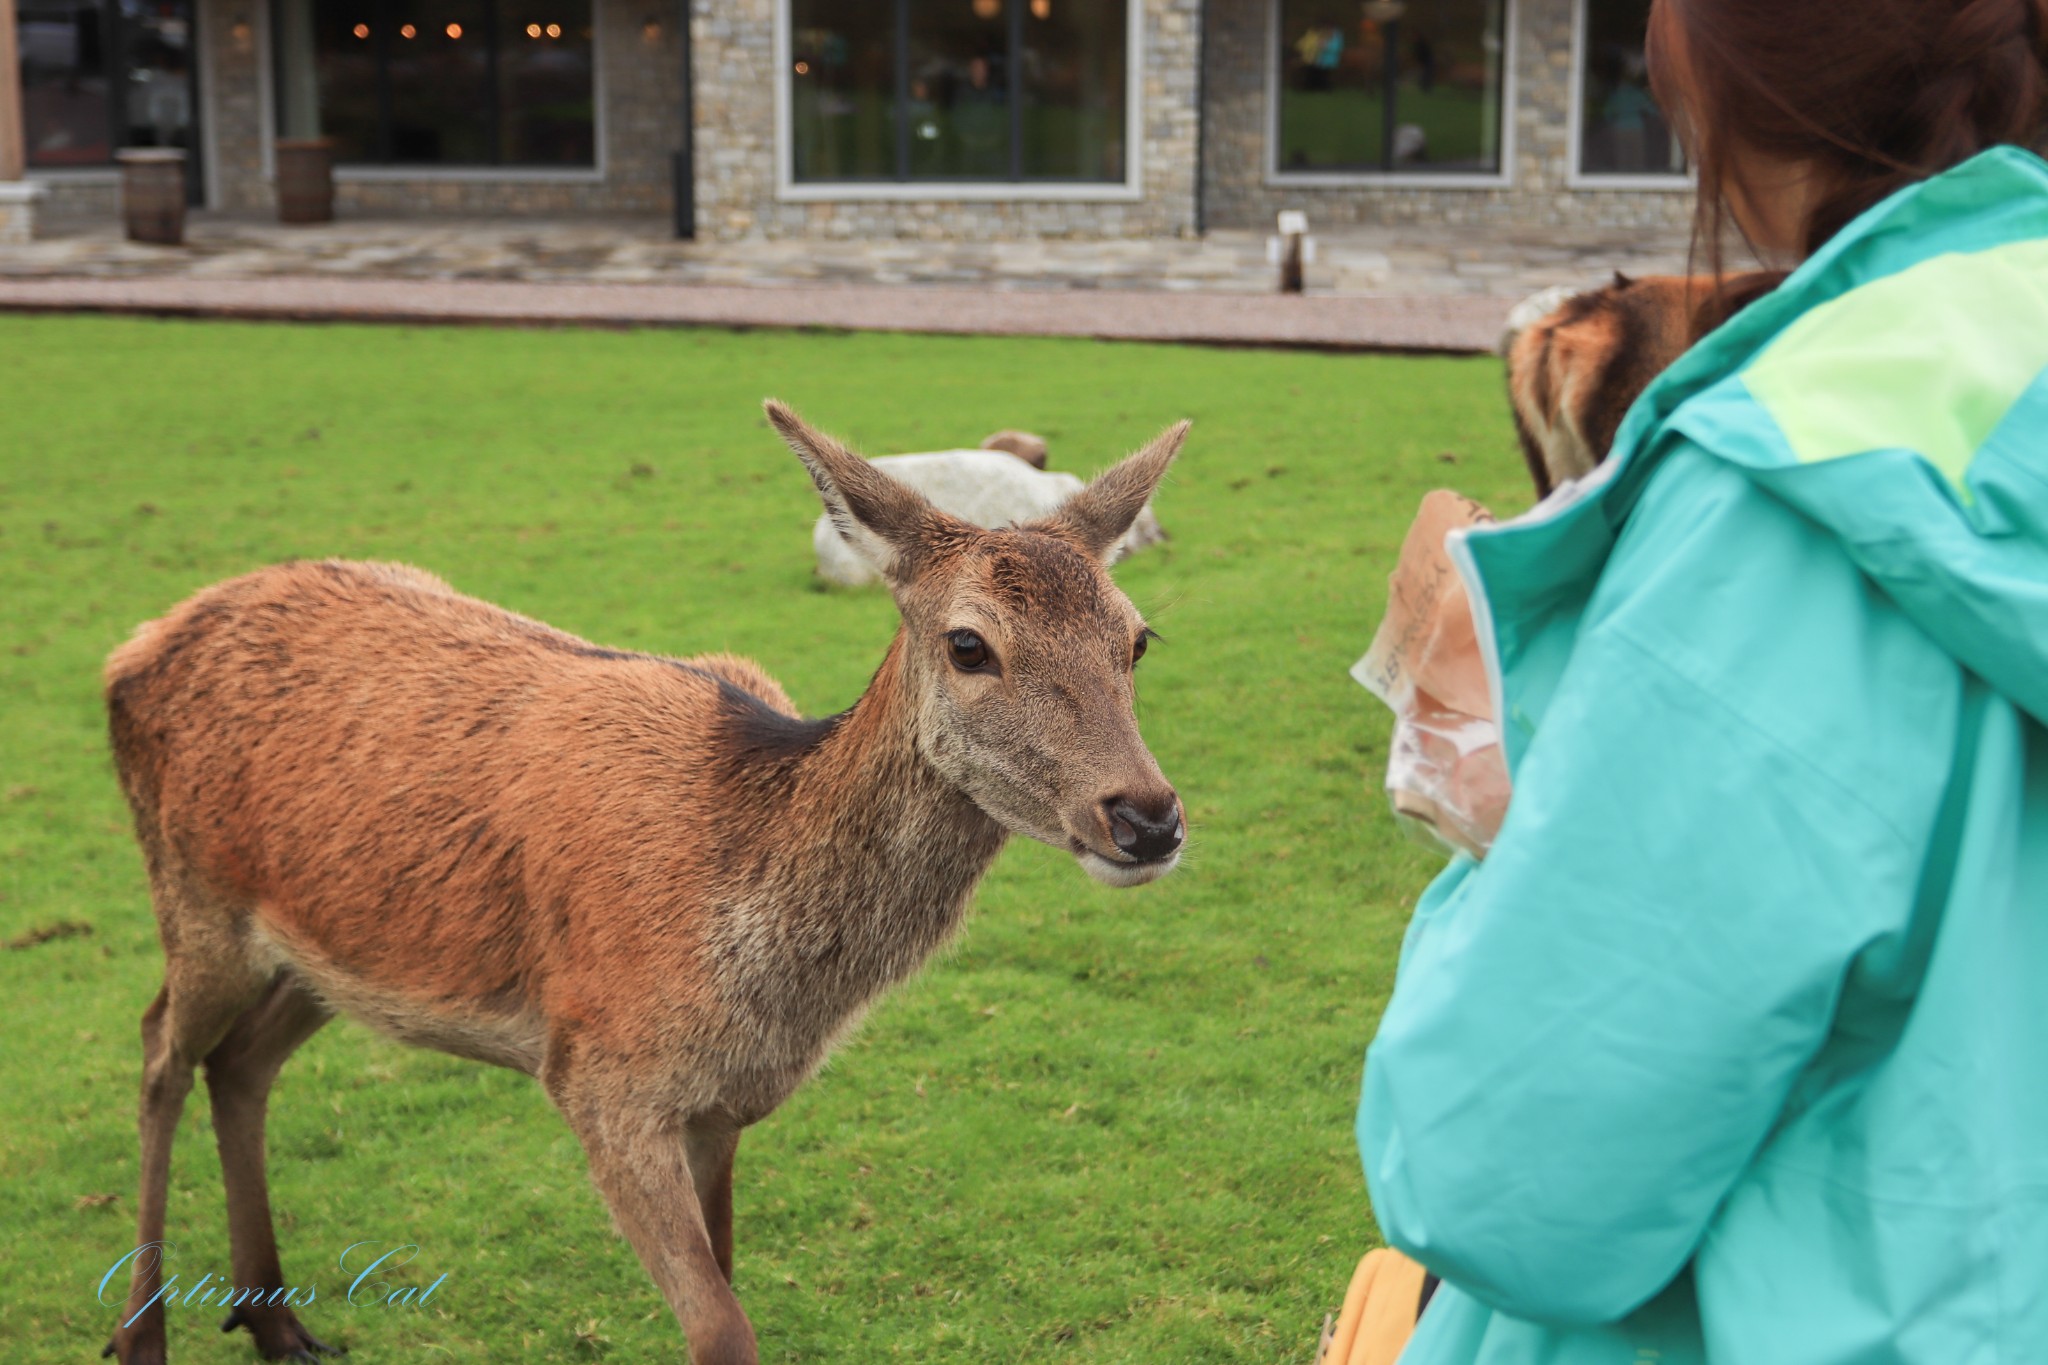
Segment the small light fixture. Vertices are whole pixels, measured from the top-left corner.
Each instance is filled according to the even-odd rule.
[[[542,35],[542,29],[540,25],[536,23],[531,23],[526,26],[525,33],[531,39],[539,39]]]
[[[1042,21],[1048,20],[1052,10],[1051,0],[1030,0],[1030,12],[1036,18]]]
[[[446,27],[445,31],[447,36],[452,40],[459,40],[463,35],[463,31],[462,26],[458,23],[449,23]]]
[[[546,26],[545,31],[547,36],[552,39],[557,39],[561,37],[562,31],[561,26],[556,23],[551,23]]]
[[[364,23],[357,23],[352,30],[354,36],[360,40],[366,40],[370,35],[370,29],[368,25]]]
[[[400,27],[400,33],[401,37],[408,40],[415,38],[417,31],[414,25],[408,23]]]
[[[1003,0],[972,0],[972,9],[976,17],[985,20],[992,20],[999,16],[1002,10]]]
[[[807,61],[799,61],[794,64],[794,73],[800,76],[809,74],[810,67]]]

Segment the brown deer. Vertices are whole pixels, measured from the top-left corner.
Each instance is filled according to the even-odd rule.
[[[138,631],[105,669],[112,747],[143,850],[166,959],[165,984],[144,1015],[138,1246],[161,1244],[173,1134],[196,1065],[204,1063],[229,1212],[233,1284],[249,1293],[222,1327],[247,1326],[264,1358],[306,1360],[323,1350],[285,1300],[266,1187],[264,1133],[267,1092],[287,1056],[339,1011],[402,1040],[536,1076],[585,1149],[594,1183],[682,1325],[698,1365],[756,1361],[755,1334],[732,1291],[732,1164],[740,1132],[778,1108],[883,991],[914,971],[957,930],[973,889],[1012,832],[1066,848],[1101,882],[1137,886],[1173,869],[1186,836],[1182,807],[1137,732],[1132,670],[1151,632],[1105,571],[1105,560],[1164,475],[1188,429],[1178,424],[1038,522],[991,532],[950,517],[772,401],[767,415],[807,467],[830,514],[885,566],[903,623],[868,689],[843,715],[807,721],[759,667],[728,655],[678,659],[611,651],[469,597],[410,567],[334,562],[286,564],[212,586]],[[127,1306],[107,1352],[132,1365],[165,1360],[161,1255],[137,1255]]]
[[[1584,476],[1605,460],[1626,415],[1638,396],[1700,337],[1777,287],[1785,272],[1759,271],[1722,276],[1654,276],[1633,278],[1617,272],[1612,283],[1580,293],[1558,288],[1530,297],[1514,311],[1501,350],[1506,360],[1511,406],[1530,475],[1540,498],[1565,482]]]

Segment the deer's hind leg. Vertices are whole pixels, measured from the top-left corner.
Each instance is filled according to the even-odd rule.
[[[175,1133],[196,1065],[220,1042],[240,1015],[260,999],[268,975],[252,964],[224,928],[218,935],[181,893],[160,883],[153,887],[166,950],[166,981],[142,1018],[143,1068],[139,1117],[140,1157],[137,1237],[132,1255],[130,1292],[120,1311],[119,1326],[102,1356],[117,1356],[122,1365],[161,1365],[165,1358],[164,1261],[174,1253],[163,1243],[169,1175]]]
[[[741,1125],[727,1116],[717,1112],[692,1118],[685,1126],[685,1150],[700,1211],[716,1264],[729,1285],[733,1278],[733,1169]]]
[[[237,1302],[221,1329],[248,1328],[264,1360],[312,1361],[317,1353],[343,1353],[312,1336],[293,1314],[279,1258],[267,1190],[265,1129],[268,1096],[275,1079],[287,1058],[333,1016],[290,972],[280,972],[258,1004],[243,1013],[204,1059],[216,1141],[221,1161],[230,1228],[233,1281]]]

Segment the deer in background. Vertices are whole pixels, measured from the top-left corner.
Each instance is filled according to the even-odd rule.
[[[1150,632],[1104,566],[1184,441],[1182,422],[1038,522],[991,532],[950,517],[772,401],[767,416],[808,468],[830,516],[887,573],[903,623],[865,694],[841,716],[807,721],[759,667],[728,655],[679,660],[612,651],[468,597],[409,567],[335,562],[285,564],[204,589],[112,653],[105,674],[113,752],[144,854],[166,959],[165,984],[144,1015],[138,1247],[162,1242],[172,1139],[195,1067],[204,1063],[229,1212],[233,1285],[252,1292],[223,1326],[249,1328],[264,1358],[306,1360],[325,1350],[284,1303],[263,1154],[267,1094],[287,1056],[339,1011],[400,1040],[534,1075],[582,1144],[596,1188],[682,1325],[697,1365],[755,1362],[755,1335],[732,1290],[732,1167],[739,1134],[782,1104],[883,991],[915,970],[958,929],[973,889],[1012,832],[1065,848],[1099,881],[1137,886],[1172,870],[1186,838],[1182,806],[1137,732],[1132,672]],[[126,1365],[158,1365],[166,1354],[160,1256],[137,1255],[128,1303],[108,1351]]]
[[[1539,499],[1565,482],[1585,476],[1605,459],[1629,409],[1648,386],[1699,338],[1774,289],[1786,277],[1783,271],[1756,271],[1723,276],[1653,276],[1633,278],[1617,272],[1611,284],[1582,292],[1560,286],[1529,297],[1512,311],[1500,349],[1507,363],[1510,400],[1525,459]]]

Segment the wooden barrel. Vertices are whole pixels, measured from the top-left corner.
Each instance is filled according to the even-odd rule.
[[[123,148],[116,153],[121,169],[121,202],[127,237],[133,241],[173,245],[182,243],[186,212],[186,151],[175,148]]]
[[[279,139],[274,144],[279,221],[288,224],[330,223],[334,219],[333,140],[325,138]]]

